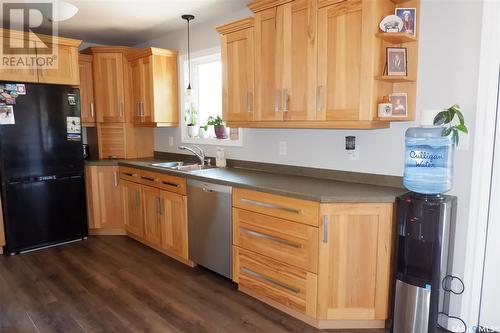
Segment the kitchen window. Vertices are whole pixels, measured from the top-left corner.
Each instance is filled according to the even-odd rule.
[[[191,60],[191,86],[194,93],[191,103],[187,100],[185,92],[189,81],[189,74],[187,56],[185,55],[181,58],[182,70],[181,102],[182,126],[182,141],[185,143],[218,145],[225,146],[242,146],[242,134],[240,129],[232,129],[226,128],[227,138],[225,139],[216,138],[216,131],[213,125],[208,125],[218,117],[222,117],[222,66],[220,49],[217,48],[203,52],[193,53]]]

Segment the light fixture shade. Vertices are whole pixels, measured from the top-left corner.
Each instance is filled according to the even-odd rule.
[[[73,17],[78,13],[79,9],[74,5],[65,1],[59,0],[53,0],[53,6],[54,6],[53,10],[52,19],[50,19],[54,22],[59,22],[67,20]]]
[[[188,86],[188,87],[185,92],[185,102],[190,104],[195,102],[196,98],[196,96],[194,90],[190,87],[192,86]]]

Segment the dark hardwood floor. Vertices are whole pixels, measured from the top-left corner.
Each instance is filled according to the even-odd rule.
[[[117,236],[92,237],[85,241],[12,257],[0,255],[0,332],[114,332],[118,333],[133,332],[318,332],[314,328],[237,291],[234,283],[202,268],[190,268],[148,248],[129,238]],[[384,330],[349,330],[349,333],[380,333]]]

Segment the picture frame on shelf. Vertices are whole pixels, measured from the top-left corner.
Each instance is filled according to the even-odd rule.
[[[388,96],[392,105],[392,117],[394,117],[403,118],[408,116],[408,112],[407,108],[408,104],[408,94],[406,93],[393,93]]]
[[[396,8],[395,11],[395,15],[402,19],[403,23],[402,27],[401,32],[407,33],[415,37],[416,35],[416,8]]]
[[[407,49],[400,47],[386,47],[386,58],[387,76],[407,76]]]

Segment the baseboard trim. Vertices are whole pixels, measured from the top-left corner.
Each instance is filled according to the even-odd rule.
[[[382,329],[386,328],[386,320],[319,320],[308,316],[300,312],[291,309],[275,301],[264,296],[260,295],[249,289],[238,285],[238,290],[271,306],[281,311],[318,329]]]
[[[126,236],[127,234],[126,230],[124,229],[108,229],[104,228],[106,229],[89,229],[89,235],[98,236]]]

